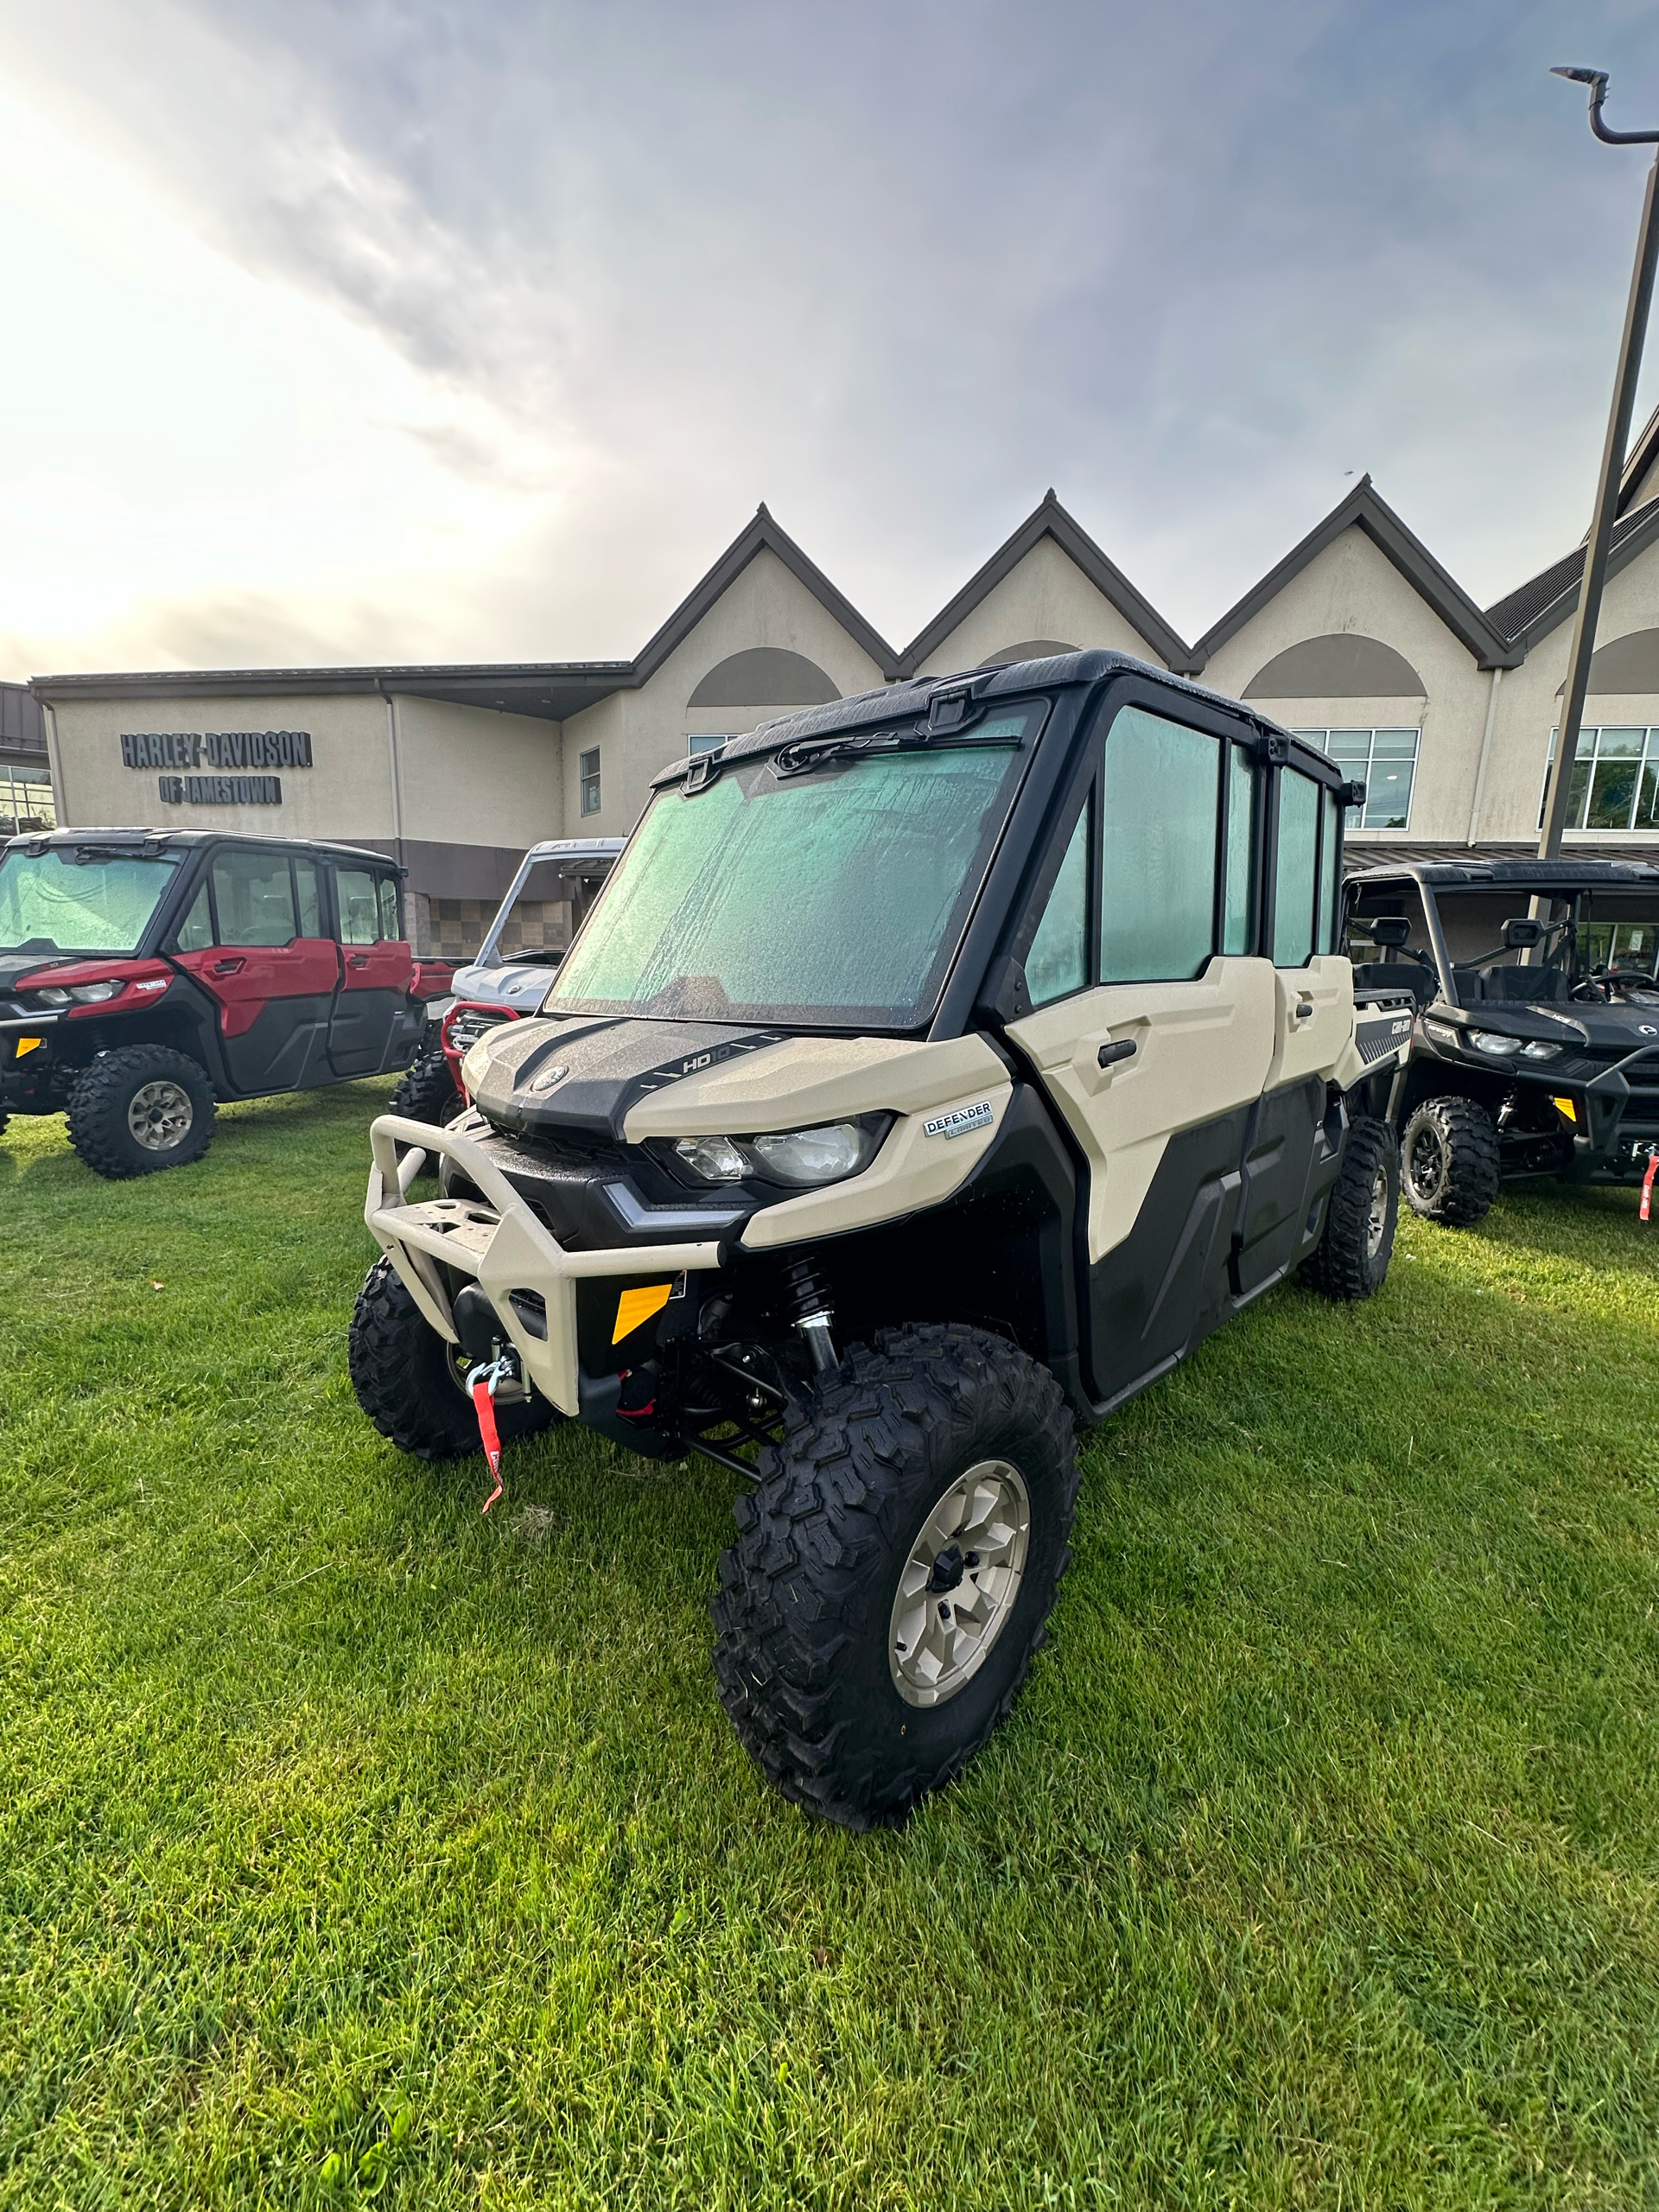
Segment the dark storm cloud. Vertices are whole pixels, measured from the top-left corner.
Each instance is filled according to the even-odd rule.
[[[545,477],[550,450],[583,457],[550,492],[537,570],[495,592],[478,651],[630,651],[762,497],[890,636],[914,630],[1051,484],[1180,628],[1196,634],[1370,467],[1382,489],[1477,595],[1493,596],[1576,537],[1586,516],[1641,186],[1641,157],[1592,145],[1579,95],[1545,74],[1551,61],[1591,60],[1615,72],[1614,106],[1633,121],[1659,116],[1659,35],[1649,7],[1302,0],[911,4],[459,0],[65,0],[35,37],[124,144],[239,258],[346,305],[426,370],[502,409],[526,480]],[[515,457],[452,441],[451,466],[497,480]]]

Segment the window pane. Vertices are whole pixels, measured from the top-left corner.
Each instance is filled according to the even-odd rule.
[[[717,749],[727,742],[728,734],[692,734],[686,738],[687,755],[693,758]]]
[[[1226,892],[1223,950],[1225,954],[1244,954],[1252,950],[1254,934],[1254,883],[1255,817],[1258,782],[1254,761],[1244,747],[1230,747]]]
[[[318,938],[323,935],[319,874],[315,864],[310,861],[296,858],[295,870],[298,897],[298,933],[302,938]]]
[[[1592,763],[1582,755],[1575,756],[1571,779],[1566,820],[1566,827],[1584,828]]]
[[[219,923],[219,942],[223,945],[283,946],[297,935],[288,857],[233,850],[218,855],[213,865],[213,893]]]
[[[177,949],[181,951],[194,951],[211,948],[214,942],[209,904],[208,887],[204,880],[177,934]]]
[[[1335,793],[1322,788],[1320,797],[1322,834],[1319,863],[1319,897],[1314,950],[1325,954],[1335,950],[1335,917],[1337,886],[1338,803]]]
[[[1605,747],[1607,734],[1604,733],[1602,757],[1595,763],[1592,779],[1586,826],[1592,829],[1624,829],[1629,828],[1640,776],[1640,761],[1631,758],[1607,758]]]
[[[1086,981],[1088,842],[1090,807],[1085,803],[1071,836],[1025,965],[1029,998],[1033,1009],[1082,988]]]
[[[1279,831],[1274,932],[1274,961],[1276,967],[1300,966],[1309,959],[1313,946],[1316,839],[1319,817],[1319,786],[1298,772],[1287,769],[1280,774]]]
[[[389,875],[378,878],[379,933],[382,940],[397,941],[401,936],[397,910],[397,887],[396,880]]]
[[[1635,827],[1646,829],[1659,828],[1659,750],[1649,758],[1644,769],[1636,816]]]
[[[1374,760],[1405,759],[1414,762],[1421,733],[1414,729],[1377,729],[1372,735],[1371,754]]]
[[[594,747],[582,753],[579,757],[581,811],[585,816],[601,811],[601,760],[600,748]]]
[[[337,869],[336,887],[340,912],[340,934],[341,941],[349,944],[374,944],[378,932],[378,909],[374,877],[368,870]]]
[[[1597,758],[1601,759],[1640,757],[1646,732],[1639,728],[1603,728],[1598,733]],[[1588,748],[1581,745],[1580,752],[1587,752]]]
[[[1383,828],[1403,829],[1408,823],[1414,772],[1413,761],[1375,757],[1367,779],[1367,798],[1363,814],[1363,826],[1369,830]]]
[[[0,854],[0,950],[47,953],[57,951],[131,951],[136,948],[162,898],[171,887],[178,859],[99,858],[56,847],[32,855],[19,848]]]
[[[1213,949],[1220,741],[1133,707],[1120,712],[1107,736],[1102,791],[1102,981],[1174,980],[1197,975]]]

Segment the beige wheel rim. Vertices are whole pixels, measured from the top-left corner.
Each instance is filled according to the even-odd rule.
[[[141,1086],[130,1099],[127,1111],[127,1126],[131,1135],[143,1148],[158,1152],[176,1147],[188,1135],[194,1121],[194,1109],[188,1091],[175,1082],[160,1078]]]
[[[1030,1535],[1030,1500],[1023,1478],[1013,1464],[1000,1459],[979,1462],[952,1480],[929,1513],[900,1573],[890,1620],[889,1657],[893,1684],[906,1704],[920,1707],[938,1706],[957,1694],[984,1663],[1014,1608],[1022,1583]]]

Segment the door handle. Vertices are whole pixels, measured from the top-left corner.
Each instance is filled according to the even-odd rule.
[[[1312,1017],[1316,1010],[1313,1002],[1311,999],[1300,1000],[1294,1009],[1294,1018],[1298,1023]]]
[[[365,968],[368,963],[369,957],[365,953],[358,953],[351,956],[347,964],[355,969]]]
[[[1097,1054],[1097,1065],[1103,1070],[1128,1060],[1135,1055],[1137,1048],[1135,1039],[1126,1039],[1111,1041],[1100,1046]]]
[[[229,976],[240,972],[245,966],[245,959],[240,957],[219,959],[213,965],[212,972],[217,976]]]

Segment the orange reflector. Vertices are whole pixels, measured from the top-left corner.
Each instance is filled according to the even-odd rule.
[[[613,1344],[619,1343],[662,1309],[671,1298],[672,1285],[668,1282],[626,1290],[620,1296],[613,1338]]]
[[[16,1039],[15,1056],[19,1058],[28,1052],[44,1045],[44,1038],[31,1036],[21,1036]]]
[[[1568,1121],[1576,1123],[1578,1117],[1575,1103],[1570,1097],[1561,1096],[1552,1097],[1552,1102]]]

